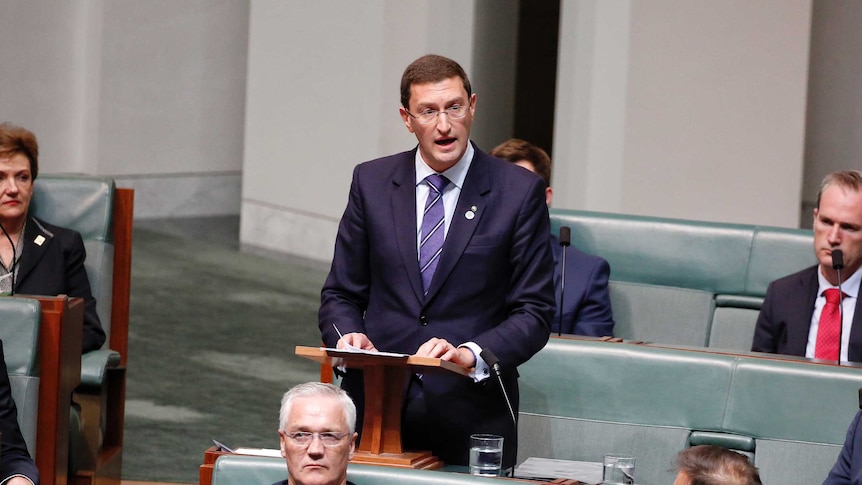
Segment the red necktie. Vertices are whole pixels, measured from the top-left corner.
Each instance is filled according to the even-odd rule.
[[[840,339],[840,331],[841,319],[839,307],[839,290],[836,288],[831,288],[824,291],[826,299],[826,303],[822,310],[819,322],[815,350],[815,358],[835,361],[839,360]]]

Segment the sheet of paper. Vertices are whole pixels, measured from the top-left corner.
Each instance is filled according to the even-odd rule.
[[[251,448],[236,448],[234,451],[235,454],[248,455],[258,456],[277,457],[282,457],[280,449]]]
[[[536,478],[549,479],[562,478],[573,479],[590,484],[598,484],[602,482],[603,477],[602,462],[591,462],[551,459],[535,457],[531,457],[515,468],[515,476],[518,478]]]

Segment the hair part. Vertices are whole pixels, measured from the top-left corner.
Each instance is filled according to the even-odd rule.
[[[0,124],[0,157],[6,158],[21,154],[29,160],[31,177],[34,181],[38,173],[38,143],[35,135],[30,131],[22,127],[6,122]]]
[[[551,186],[550,182],[551,178],[551,161],[549,156],[546,151],[539,147],[521,139],[516,138],[512,138],[495,147],[489,154],[513,163],[521,161],[526,161],[532,164],[535,172],[545,181],[546,188]]]
[[[862,172],[855,170],[846,170],[833,172],[827,175],[823,180],[819,191],[817,195],[816,206],[819,209],[821,198],[824,191],[828,188],[834,185],[845,189],[849,189],[857,192],[862,191]]]
[[[758,470],[747,457],[734,451],[717,446],[709,445],[699,445],[684,450],[678,453],[676,460],[676,468],[690,479],[690,485],[762,485]]]
[[[400,89],[401,103],[404,108],[409,110],[409,103],[411,96],[411,87],[415,84],[433,83],[456,77],[460,78],[469,100],[472,94],[471,84],[466,73],[458,63],[451,59],[435,54],[428,54],[413,61],[405,70],[401,79]]]
[[[318,382],[310,382],[297,385],[292,388],[284,394],[281,403],[279,422],[279,429],[286,431],[288,417],[295,401],[300,398],[316,397],[327,398],[332,398],[338,400],[343,410],[345,420],[348,425],[350,433],[353,434],[355,430],[356,418],[356,407],[350,396],[342,389],[331,384]]]

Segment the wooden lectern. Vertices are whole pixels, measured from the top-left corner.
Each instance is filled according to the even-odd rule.
[[[296,346],[296,354],[326,365],[362,369],[364,377],[365,405],[363,428],[359,446],[351,462],[357,463],[394,466],[405,468],[436,469],[443,467],[443,462],[428,451],[403,451],[401,439],[401,415],[406,383],[411,372],[417,372],[425,374],[437,372],[452,373],[469,377],[469,369],[441,359],[384,353],[360,353],[343,350]]]

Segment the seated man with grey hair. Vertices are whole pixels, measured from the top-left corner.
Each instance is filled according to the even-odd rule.
[[[678,453],[676,463],[678,474],[673,485],[762,485],[758,470],[749,460],[746,456],[731,450],[711,445],[699,445],[684,450]]]
[[[318,382],[310,382],[295,386],[284,394],[281,405],[279,428],[281,454],[285,458],[288,470],[288,479],[273,485],[352,485],[347,479],[347,463],[353,456],[358,435],[355,431],[356,415],[355,404],[346,392],[334,385]]]

